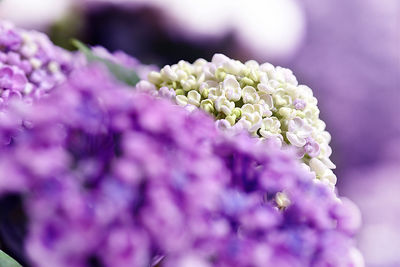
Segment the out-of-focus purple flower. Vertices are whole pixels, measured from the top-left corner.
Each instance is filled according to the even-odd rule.
[[[28,31],[18,28],[7,22],[0,21],[0,105],[12,97],[23,98],[28,101],[39,97],[51,90],[55,86],[64,81],[72,66],[71,60],[72,54],[52,44],[46,35],[33,31]]]
[[[26,252],[33,265],[42,267],[65,266],[147,266],[162,254],[161,265],[166,267],[211,266],[350,266],[362,266],[362,258],[358,257],[352,239],[359,222],[358,213],[351,211],[354,207],[346,201],[341,201],[329,187],[313,178],[310,172],[304,171],[292,153],[260,143],[246,134],[227,136],[216,129],[213,119],[199,111],[190,112],[167,101],[154,98],[149,95],[128,90],[122,85],[114,82],[101,67],[91,67],[74,70],[69,76],[69,80],[47,97],[28,105],[20,101],[11,101],[9,107],[0,117],[0,132],[10,140],[0,146],[0,191],[2,195],[12,192],[21,194],[29,220],[29,230],[26,239]],[[279,210],[276,203],[277,192],[283,191],[290,202],[287,208]]]
[[[72,53],[65,50],[52,44],[46,35],[33,31],[28,31],[14,27],[12,24],[5,22],[0,22],[0,105],[12,97],[23,98],[29,102],[46,94],[64,81],[73,68],[78,68],[87,65],[88,61],[82,53]],[[145,78],[151,70],[157,70],[156,66],[144,65],[137,60],[121,51],[111,53],[102,47],[94,47],[93,50],[94,55],[125,67],[136,72],[140,78]]]

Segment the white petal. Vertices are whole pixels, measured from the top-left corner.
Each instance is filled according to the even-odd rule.
[[[320,158],[321,162],[322,162],[330,169],[335,169],[336,167],[336,165],[327,157],[325,157],[321,159]]]
[[[236,88],[240,87],[240,85],[236,79],[235,76],[228,74],[225,78],[223,82],[223,87],[224,89],[229,88]]]
[[[260,102],[262,102],[267,105],[268,105],[269,109],[273,108],[273,99],[271,95],[267,93],[263,92],[260,92],[258,93],[260,97]]]
[[[160,72],[162,77],[165,78],[170,79],[168,80],[174,81],[178,80],[178,75],[172,70],[171,66],[167,65],[163,68],[162,68]]]
[[[324,163],[319,160],[320,159],[312,158],[309,163],[309,164],[311,168],[316,174],[316,175],[320,177],[324,175],[327,170],[329,170]]]
[[[186,96],[182,95],[178,95],[177,97],[176,95],[176,101],[178,105],[182,106],[186,106],[188,104],[188,100]]]
[[[250,113],[250,114],[255,112],[255,108],[254,107],[252,104],[247,104],[243,105],[241,109],[242,113]]]
[[[242,93],[243,102],[246,103],[256,103],[259,101],[259,97],[254,87],[250,86],[247,86],[243,88]]]
[[[263,72],[267,72],[267,73],[275,69],[273,65],[269,63],[263,63],[260,67],[260,68]]]
[[[188,99],[188,103],[193,104],[191,105],[199,106],[200,104],[201,96],[197,91],[193,90],[189,92],[187,97]]]
[[[226,96],[229,100],[236,101],[240,100],[241,96],[241,90],[240,85],[236,79],[233,75],[227,75],[227,76],[223,82],[223,88],[225,92]]]
[[[295,134],[290,132],[287,132],[286,135],[287,138],[290,142],[292,144],[295,146],[300,147],[304,146],[306,144],[306,140],[303,138],[299,137]]]
[[[235,124],[235,128],[241,129],[245,129],[247,130],[251,127],[251,123],[244,118],[241,119]]]
[[[153,84],[147,81],[143,80],[139,82],[136,86],[136,87],[139,91],[143,91],[147,92],[157,90],[154,84]]]
[[[211,62],[217,65],[222,65],[222,64],[231,60],[230,58],[222,54],[218,53],[216,54],[212,57],[212,58]]]
[[[223,63],[223,68],[229,73],[236,75],[240,74],[240,72],[242,68],[241,64],[233,60],[229,60],[229,61]]]

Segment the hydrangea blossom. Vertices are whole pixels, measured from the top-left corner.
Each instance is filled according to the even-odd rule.
[[[25,241],[27,254],[32,264],[39,267],[68,266],[124,266],[147,267],[153,260],[166,267],[219,266],[362,266],[362,259],[354,245],[352,238],[359,225],[360,219],[356,207],[345,199],[340,200],[325,184],[312,178],[310,172],[305,171],[291,153],[257,141],[246,134],[231,136],[217,130],[213,120],[201,112],[189,112],[167,101],[132,91],[113,81],[102,68],[90,67],[73,71],[66,83],[48,97],[28,105],[20,101],[12,101],[0,118],[0,135],[9,141],[0,145],[0,195],[12,192],[20,194],[29,218],[29,231]],[[290,204],[284,209],[278,209],[277,195],[284,190]]]
[[[29,31],[18,28],[7,22],[0,21],[0,106],[10,98],[14,97],[25,98],[26,100],[38,98],[49,91],[55,86],[65,80],[65,76],[71,70],[71,60],[72,54],[52,44],[46,35],[42,33],[34,31]]]
[[[148,82],[141,82],[151,90],[152,86],[149,82],[156,86],[160,93],[174,99],[177,104],[183,106],[196,106],[216,117],[219,128],[245,128],[254,136],[273,141],[279,144],[286,143],[296,148],[299,156],[311,169],[319,179],[326,181],[333,185],[336,183],[336,177],[332,171],[335,167],[330,158],[332,151],[329,145],[331,136],[325,129],[325,124],[319,117],[319,110],[317,106],[317,100],[313,95],[312,90],[305,85],[299,85],[297,79],[289,69],[274,66],[268,63],[260,64],[252,60],[245,63],[231,59],[221,54],[215,54],[210,63],[203,59],[199,59],[192,64],[182,60],[177,64],[163,67],[160,72],[151,72],[148,77]]]

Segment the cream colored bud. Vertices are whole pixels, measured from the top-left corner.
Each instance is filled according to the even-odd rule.
[[[205,99],[207,100],[202,100],[200,106],[200,108],[211,114],[211,113],[215,113],[213,112],[215,111],[213,102],[209,99]]]
[[[201,96],[197,91],[193,90],[189,92],[187,96],[188,100],[188,103],[198,107],[200,104]]]
[[[217,111],[222,112],[227,116],[231,114],[233,109],[235,106],[235,104],[224,97],[219,97],[215,102],[215,107]]]
[[[282,192],[278,192],[276,195],[275,200],[277,204],[280,208],[285,208],[289,206],[291,202],[290,201],[290,200],[286,194]]]
[[[182,106],[186,106],[188,103],[188,98],[184,95],[177,95],[176,97],[176,101],[178,105]]]
[[[150,82],[157,85],[161,83],[162,82],[162,78],[160,73],[155,71],[151,71],[148,75],[148,77],[147,77],[149,81]]]
[[[160,72],[162,79],[164,79],[172,81],[176,81],[178,80],[178,76],[175,71],[170,67],[172,66],[167,65],[163,68],[162,68]]]
[[[257,103],[259,100],[260,99],[259,96],[256,91],[254,87],[250,86],[246,86],[242,91],[242,98],[244,103]]]
[[[234,125],[236,120],[236,116],[234,115],[229,115],[231,116],[227,116],[225,119],[233,126]]]

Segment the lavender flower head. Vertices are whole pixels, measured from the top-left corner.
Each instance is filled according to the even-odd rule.
[[[215,54],[211,62],[200,59],[191,64],[183,60],[172,66],[167,65],[158,72],[151,72],[148,77],[149,82],[143,81],[139,86],[159,89],[159,94],[173,98],[178,105],[201,108],[215,117],[220,128],[230,129],[245,128],[253,135],[280,144],[285,143],[297,149],[299,157],[308,165],[318,178],[334,186],[337,178],[332,171],[335,167],[330,158],[332,151],[329,145],[331,136],[325,129],[325,124],[319,117],[319,110],[317,106],[317,100],[313,95],[312,89],[305,85],[299,85],[291,70],[265,63],[261,65],[252,60],[244,64],[239,61],[231,59],[221,54]]]
[[[13,97],[23,98],[28,101],[40,97],[65,80],[65,76],[71,70],[71,59],[72,55],[68,52],[52,44],[46,35],[40,32],[23,30],[14,26],[10,23],[4,21],[0,21],[0,106],[9,99]]]
[[[233,137],[217,130],[213,120],[201,112],[190,112],[165,100],[153,98],[149,95],[132,91],[117,83],[100,66],[73,70],[67,82],[48,96],[28,105],[20,101],[12,101],[0,119],[0,134],[11,136],[11,141],[0,147],[0,195],[12,192],[20,194],[29,220],[28,233],[25,239],[25,251],[32,265],[42,267],[65,266],[124,266],[147,267],[155,260],[162,266],[186,267],[199,266],[362,266],[362,259],[354,245],[352,238],[360,223],[358,211],[348,200],[337,198],[332,190],[306,172],[290,152],[260,142],[244,133]],[[288,208],[279,209],[278,196],[284,190]]]

